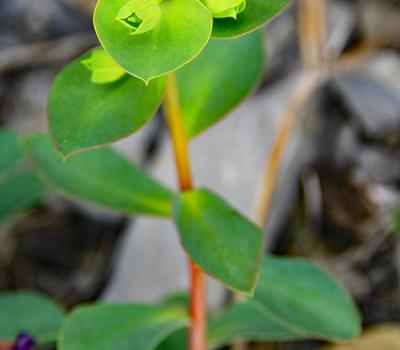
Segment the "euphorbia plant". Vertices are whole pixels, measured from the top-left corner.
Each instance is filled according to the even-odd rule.
[[[42,176],[69,195],[125,213],[154,215],[173,219],[182,245],[188,255],[191,277],[188,314],[182,307],[182,303],[167,301],[161,305],[96,305],[79,308],[66,319],[59,338],[59,346],[61,350],[106,349],[184,349],[178,329],[189,327],[187,349],[202,350],[228,344],[234,339],[271,340],[292,340],[310,337],[337,340],[352,338],[359,332],[358,317],[349,298],[326,274],[310,264],[301,260],[272,257],[262,258],[262,230],[210,190],[194,188],[187,143],[223,117],[254,89],[262,76],[265,61],[262,34],[258,29],[283,10],[289,0],[143,0],[98,0],[94,16],[94,26],[102,47],[93,49],[64,68],[56,78],[49,98],[49,116],[51,136],[59,155],[52,148],[50,139],[45,134],[27,138],[23,143]],[[161,103],[173,143],[180,191],[175,193],[150,177],[113,150],[106,147],[94,149],[133,134],[152,118]],[[204,272],[219,280],[232,290],[254,300],[247,299],[209,320],[210,335],[206,334],[207,319],[204,292]],[[36,334],[42,331],[32,327],[24,330]]]

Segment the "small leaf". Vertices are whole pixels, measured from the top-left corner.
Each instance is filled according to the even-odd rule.
[[[146,87],[142,81],[127,75],[112,83],[104,84],[94,84],[91,80],[91,73],[81,62],[86,62],[92,55],[92,51],[66,66],[56,78],[49,97],[49,118],[51,134],[57,146],[63,155],[67,156],[89,148],[114,142],[130,135],[145,125],[155,113],[161,102],[165,88],[166,79],[162,78],[154,80]],[[98,57],[100,51],[94,50],[94,57]],[[104,74],[99,80],[105,80]],[[99,78],[98,74],[95,79]]]
[[[59,341],[59,350],[91,350],[129,349],[152,350],[156,348],[160,342],[170,334],[188,325],[188,318],[185,312],[178,308],[153,305],[140,305],[120,304],[116,305],[106,304],[101,305],[96,305],[80,307],[74,311],[66,320],[63,326],[62,332]]]
[[[187,137],[192,138],[222,118],[247,96],[260,82],[265,64],[263,41],[261,32],[256,32],[240,38],[227,40],[211,40],[205,49],[194,61],[177,71],[177,81]]]
[[[261,230],[215,195],[205,190],[201,189],[180,194],[176,199],[174,206],[174,219],[183,245],[194,262],[206,272],[223,282],[229,287],[245,294],[251,295],[254,290],[258,275],[259,264],[261,256],[261,248],[262,234]]]
[[[64,317],[64,313],[60,307],[50,300],[42,296],[36,294],[25,292],[17,292],[15,293],[4,293],[0,294],[0,340],[13,341],[20,332],[25,332],[34,337],[37,343],[42,344],[55,341],[59,329]]]
[[[231,306],[221,314],[212,319],[209,326],[208,343],[211,348],[219,348],[231,344],[235,341],[287,341],[302,340],[305,338],[289,330],[259,309],[258,305],[249,301],[237,304]]]
[[[210,13],[204,5],[198,0],[177,0],[160,2],[161,15],[158,24],[150,30],[137,35],[131,35],[133,29],[121,24],[117,19],[121,10],[129,2],[126,0],[99,0],[95,11],[94,22],[97,35],[102,45],[111,56],[129,73],[147,82],[154,78],[176,70],[189,62],[201,52],[210,38],[212,25],[212,18]],[[137,30],[140,31],[140,25]]]
[[[33,160],[39,171],[48,182],[60,189],[67,195],[91,202],[91,203],[121,212],[147,214],[161,216],[171,216],[172,207],[172,193],[167,189],[136,167],[117,152],[109,148],[98,149],[79,154],[66,162],[56,153],[47,135],[38,135],[25,140],[25,146],[26,150]]]
[[[161,15],[161,10],[158,4],[155,0],[129,0],[126,4],[122,6],[117,15],[116,20],[120,21],[120,22],[130,30],[130,34],[133,35],[141,34],[147,32],[151,30],[159,23]]]
[[[232,17],[230,18],[236,19],[238,14],[244,11],[246,4],[246,0],[203,0],[203,2],[208,8],[211,12],[214,18],[227,18]]]
[[[102,49],[95,49],[90,53],[88,57],[81,60],[81,63],[92,72],[91,81],[94,83],[101,84],[113,82],[120,79],[125,75],[125,71]]]
[[[291,0],[246,0],[246,6],[244,10],[238,14],[236,19],[228,18],[217,18],[214,20],[212,36],[214,37],[223,38],[236,37],[260,28],[276,17],[280,12],[284,10]]]
[[[326,273],[316,266],[304,260],[299,259],[275,257],[269,256],[264,259],[261,270],[259,281],[255,295],[255,299],[266,313],[275,317],[276,321],[295,332],[310,338],[317,338],[337,341],[354,339],[360,332],[360,318],[349,295]]]

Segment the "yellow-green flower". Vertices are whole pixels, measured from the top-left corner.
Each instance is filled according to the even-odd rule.
[[[104,84],[113,82],[118,80],[126,74],[122,67],[121,67],[113,60],[111,56],[102,49],[97,49],[91,52],[90,56],[82,60],[81,63],[92,72],[91,81],[96,84]]]
[[[130,0],[120,9],[115,19],[131,30],[132,35],[142,34],[151,30],[156,27],[159,22],[161,15],[161,10],[157,0]]]
[[[244,11],[246,6],[246,0],[203,0],[203,3],[208,7],[212,14],[214,18],[228,18],[228,17],[236,19],[238,14]]]

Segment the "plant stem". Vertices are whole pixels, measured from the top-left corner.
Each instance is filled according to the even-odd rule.
[[[185,133],[177,88],[175,75],[171,73],[168,78],[165,101],[164,102],[164,109],[168,126],[172,140],[180,189],[182,191],[192,190],[193,186],[190,165],[188,143]],[[206,318],[205,295],[205,286],[204,275],[200,268],[189,259],[190,284],[190,304],[189,309],[191,320],[188,339],[188,350],[206,350]]]

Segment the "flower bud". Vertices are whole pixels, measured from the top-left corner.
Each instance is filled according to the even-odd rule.
[[[81,59],[81,63],[92,72],[91,81],[96,84],[104,84],[113,82],[118,80],[126,74],[122,67],[118,65],[106,51],[102,49],[97,49],[91,52],[90,56],[82,60]]]
[[[236,19],[238,14],[244,11],[246,6],[246,0],[203,0],[203,3],[208,7],[212,14],[213,18],[228,18],[228,17]]]
[[[156,27],[159,22],[161,15],[161,10],[157,0],[130,0],[123,6],[122,6],[117,15],[116,20],[123,24],[125,26],[130,29],[130,34],[135,35],[144,33],[149,31]]]
[[[12,347],[12,350],[31,350],[34,348],[35,344],[34,340],[33,339],[29,334],[25,333],[20,333],[17,337]]]

